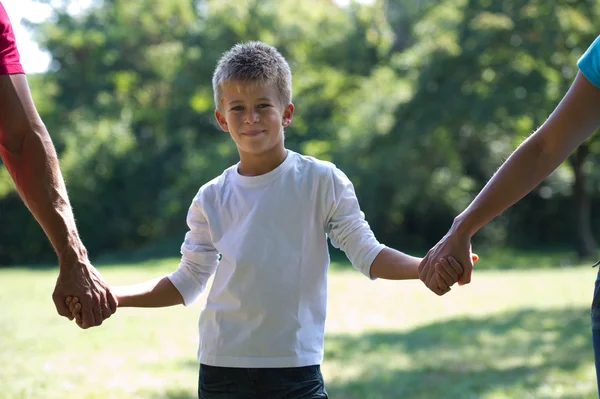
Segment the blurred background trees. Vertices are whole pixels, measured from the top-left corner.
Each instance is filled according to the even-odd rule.
[[[196,0],[103,0],[76,16],[66,12],[68,3],[52,1],[55,10],[49,21],[30,25],[40,45],[52,55],[50,70],[29,77],[36,104],[56,144],[81,234],[92,256],[145,250],[156,255],[175,256],[186,229],[185,215],[197,188],[238,160],[235,145],[214,123],[211,76],[219,56],[237,42],[260,39],[277,47],[290,63],[294,75],[293,100],[297,110],[293,124],[285,131],[288,148],[337,163],[351,178],[369,221],[380,241],[407,251],[424,252],[446,232],[454,216],[470,202],[510,152],[547,118],[567,90],[577,72],[576,61],[599,33],[593,26],[600,16],[600,2],[589,0],[442,0],[381,0],[343,5],[330,0]],[[576,250],[581,258],[591,257],[596,251],[600,173],[596,167],[600,151],[600,141],[594,136],[534,192],[479,233],[474,244],[488,247],[539,248],[558,247]],[[18,197],[6,171],[0,166],[0,264],[54,261],[54,255],[43,234]]]

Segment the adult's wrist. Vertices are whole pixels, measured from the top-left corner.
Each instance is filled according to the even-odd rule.
[[[57,252],[60,267],[61,271],[66,271],[72,268],[77,266],[82,267],[88,263],[88,255],[86,249],[81,242],[69,245]]]
[[[462,213],[460,215],[456,216],[450,229],[450,233],[470,240],[477,230],[478,230],[476,226],[472,221],[468,214]]]

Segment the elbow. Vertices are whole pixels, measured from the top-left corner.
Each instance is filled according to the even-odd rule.
[[[17,156],[21,155],[25,150],[26,147],[32,145],[37,146],[34,143],[43,147],[52,146],[52,142],[50,137],[44,124],[40,121],[11,129],[3,129],[0,132],[0,145],[4,151],[12,155]]]

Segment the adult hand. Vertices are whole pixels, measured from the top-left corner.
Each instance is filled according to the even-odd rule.
[[[474,258],[471,249],[470,237],[462,235],[457,231],[451,229],[426,255],[421,262],[418,269],[420,280],[431,290],[438,295],[443,295],[450,291],[450,287],[441,279],[436,277],[437,273],[435,267],[435,263],[441,263],[443,259],[453,258],[462,266],[463,272],[458,281],[459,285],[468,284],[471,280]]]
[[[87,261],[76,261],[69,265],[65,264],[61,264],[61,268],[52,297],[59,315],[69,318],[69,320],[74,320],[65,299],[69,296],[78,298],[81,305],[81,322],[76,323],[82,328],[86,329],[90,327],[101,325],[103,321],[109,318],[112,314],[116,312],[117,306],[116,301],[108,286],[97,269],[95,268]]]

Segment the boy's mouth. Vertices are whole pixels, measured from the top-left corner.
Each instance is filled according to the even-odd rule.
[[[266,130],[251,130],[253,131],[243,132],[242,135],[243,135],[252,137],[260,135],[262,133],[266,132]]]

